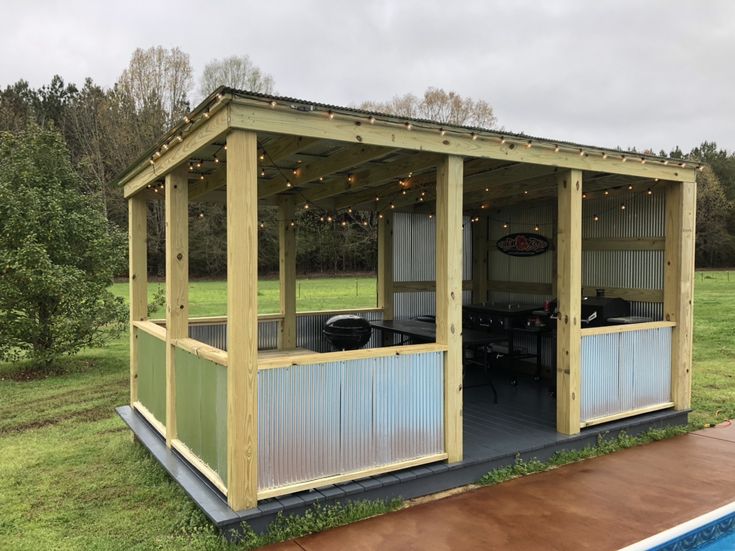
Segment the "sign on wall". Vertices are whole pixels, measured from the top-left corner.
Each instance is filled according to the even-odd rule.
[[[517,233],[509,234],[500,238],[496,243],[497,248],[502,252],[508,255],[522,257],[533,256],[545,253],[549,248],[549,242],[547,238],[539,234],[521,232],[523,233]]]

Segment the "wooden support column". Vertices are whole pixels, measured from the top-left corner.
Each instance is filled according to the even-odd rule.
[[[450,463],[461,461],[463,457],[462,386],[462,292],[463,217],[462,212],[463,188],[463,159],[457,156],[448,156],[437,166],[436,201],[436,342],[448,346],[444,358],[445,401],[444,408],[445,419],[444,423],[445,449]]]
[[[672,330],[671,371],[671,398],[677,410],[689,409],[691,403],[693,312],[694,258],[696,211],[696,182],[668,182],[666,190],[664,293],[664,315],[666,321],[672,321],[677,324]]]
[[[131,197],[128,201],[129,241],[129,277],[130,311],[130,400],[131,406],[137,401],[138,355],[138,348],[137,337],[132,322],[147,320],[147,200],[141,195]]]
[[[377,307],[383,309],[383,320],[392,320],[394,317],[394,285],[393,262],[393,223],[394,221],[393,212],[387,210],[378,221],[378,258],[377,289],[378,293],[377,302]]]
[[[278,349],[283,350],[296,349],[296,236],[295,227],[291,225],[294,216],[295,202],[293,197],[288,196],[279,198],[279,271],[280,293],[280,312],[283,317],[281,321],[278,337]]]
[[[582,172],[578,170],[560,171],[557,177],[558,199],[557,246],[557,272],[556,291],[558,299],[559,317],[557,322],[557,431],[566,434],[577,434],[580,429],[581,316],[581,258],[582,186]]]
[[[472,302],[475,304],[487,302],[489,276],[488,269],[488,225],[489,221],[487,217],[480,217],[479,221],[471,225],[472,237]]]
[[[257,475],[258,461],[257,438],[258,431],[257,358],[257,333],[258,227],[257,223],[258,195],[257,137],[254,132],[235,130],[227,136],[227,275],[228,311],[227,428],[228,502],[233,511],[255,507],[257,503]]]
[[[189,270],[188,255],[188,177],[185,167],[179,167],[167,175],[165,180],[166,278],[166,442],[170,448],[173,440],[177,438],[176,417],[176,393],[174,355],[175,348],[173,343],[177,338],[188,338],[188,276]]]

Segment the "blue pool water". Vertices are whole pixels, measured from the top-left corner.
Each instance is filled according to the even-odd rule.
[[[735,511],[703,525],[662,544],[652,547],[650,551],[735,551]]]

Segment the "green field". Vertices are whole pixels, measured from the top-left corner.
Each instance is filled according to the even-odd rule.
[[[219,549],[224,547],[200,512],[147,453],[131,441],[130,434],[114,413],[114,407],[128,401],[128,366],[127,339],[125,335],[102,350],[92,350],[62,363],[55,374],[41,374],[13,365],[0,365],[0,549],[182,549]],[[692,427],[735,417],[735,273],[709,272],[698,274],[695,297],[695,355]],[[330,309],[373,306],[375,302],[375,280],[370,278],[302,279],[297,307],[301,310]],[[226,286],[220,282],[193,282],[191,289],[191,316],[225,314]],[[260,311],[265,313],[278,310],[277,282],[268,280],[259,283]],[[115,284],[114,293],[125,295],[126,284]]]

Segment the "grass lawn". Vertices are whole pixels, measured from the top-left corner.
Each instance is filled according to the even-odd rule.
[[[182,549],[226,549],[201,513],[140,445],[134,445],[124,424],[114,415],[114,407],[128,401],[128,362],[127,339],[125,335],[102,350],[90,350],[77,357],[63,362],[56,374],[46,376],[24,370],[22,366],[0,365],[0,549]],[[735,358],[735,273],[713,272],[706,272],[697,276],[695,303],[695,352],[692,427],[735,417],[735,385],[733,369]],[[301,279],[297,307],[301,310],[374,306],[375,302],[375,280],[370,278]],[[196,282],[191,287],[191,316],[225,314],[226,286],[222,282]],[[264,313],[278,310],[277,281],[266,280],[259,283],[260,310]],[[323,512],[329,523],[340,522],[382,510],[378,507],[359,511]],[[124,296],[126,284],[115,284],[113,291]]]

